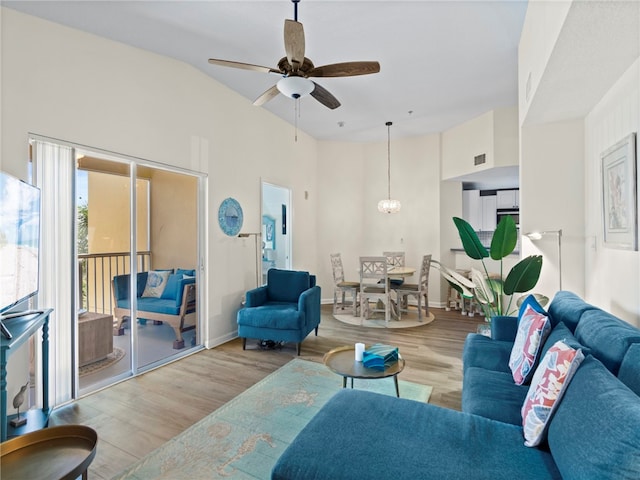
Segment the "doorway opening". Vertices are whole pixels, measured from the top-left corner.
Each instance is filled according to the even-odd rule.
[[[291,190],[287,188],[262,181],[262,285],[266,284],[268,270],[272,268],[285,269],[291,269],[292,261],[291,249],[292,239]]]

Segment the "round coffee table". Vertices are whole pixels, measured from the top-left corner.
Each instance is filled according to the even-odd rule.
[[[393,377],[397,396],[399,397],[399,389],[397,375],[404,369],[405,360],[398,354],[398,361],[384,370],[380,370],[367,368],[360,362],[355,361],[355,346],[345,346],[343,347],[338,347],[326,353],[323,359],[324,364],[333,372],[343,377],[343,388],[346,388],[347,378],[351,378],[351,388],[353,388],[353,379],[377,379]]]

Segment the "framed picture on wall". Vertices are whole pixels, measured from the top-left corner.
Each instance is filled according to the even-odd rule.
[[[604,246],[611,248],[637,250],[638,246],[637,190],[636,134],[632,133],[602,153],[602,182],[603,206]]]

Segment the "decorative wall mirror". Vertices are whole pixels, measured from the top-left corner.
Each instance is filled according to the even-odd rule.
[[[230,197],[223,200],[219,208],[218,217],[219,226],[226,235],[231,236],[237,236],[241,229],[243,224],[243,211],[238,201]]]

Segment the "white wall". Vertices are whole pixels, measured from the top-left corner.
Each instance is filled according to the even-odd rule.
[[[581,120],[538,125],[525,125],[521,129],[520,200],[520,220],[521,232],[563,230],[562,245],[562,288],[584,297],[584,197],[584,128]],[[525,237],[521,238],[522,256],[543,254],[543,265],[540,279],[534,290],[552,299],[559,287],[557,236],[549,235],[534,242]]]
[[[440,257],[440,135],[430,135],[394,140],[392,126],[391,155],[391,197],[401,200],[402,208],[398,214],[383,214],[377,211],[377,202],[387,196],[387,143],[360,144],[333,142],[320,142],[318,157],[318,188],[320,195],[318,206],[318,282],[322,286],[324,302],[332,298],[332,277],[330,259],[330,253],[341,253],[346,279],[358,281],[359,257],[367,255],[382,255],[382,251],[406,251],[406,265],[419,267],[423,255],[431,253],[436,260]],[[430,303],[439,303],[439,275],[432,270],[430,278]]]
[[[237,335],[235,316],[244,292],[255,284],[253,243],[225,236],[217,226],[217,211],[222,199],[232,196],[243,206],[246,231],[260,231],[260,177],[292,189],[296,231],[293,248],[294,268],[316,270],[316,141],[301,132],[294,144],[291,126],[262,109],[253,107],[250,102],[191,67],[180,62],[3,8],[2,13],[2,144],[1,149],[2,169],[26,179],[28,132],[190,169],[208,174],[208,288],[203,295],[209,300],[204,333],[207,346],[215,345]],[[309,191],[309,200],[304,200],[304,191]]]
[[[638,133],[640,129],[640,58],[619,80],[588,115],[585,121],[585,201],[586,237],[587,241],[585,278],[586,282],[586,296],[590,301],[640,327],[640,254],[636,251],[628,251],[605,248],[603,244],[602,167],[601,153],[634,131]],[[637,150],[635,158],[639,158]],[[640,180],[635,183],[640,186]]]
[[[521,223],[523,231],[563,229],[563,288],[580,294],[589,302],[613,313],[633,324],[640,325],[640,261],[638,252],[621,251],[603,247],[601,165],[601,153],[640,126],[638,57],[640,53],[640,3],[620,1],[594,2],[575,1],[554,2],[530,1],[519,47],[519,96],[521,131]],[[522,245],[526,253],[542,252],[546,257],[540,286],[551,293],[557,272],[549,269],[556,255],[556,238],[550,236],[534,244],[524,239]]]

